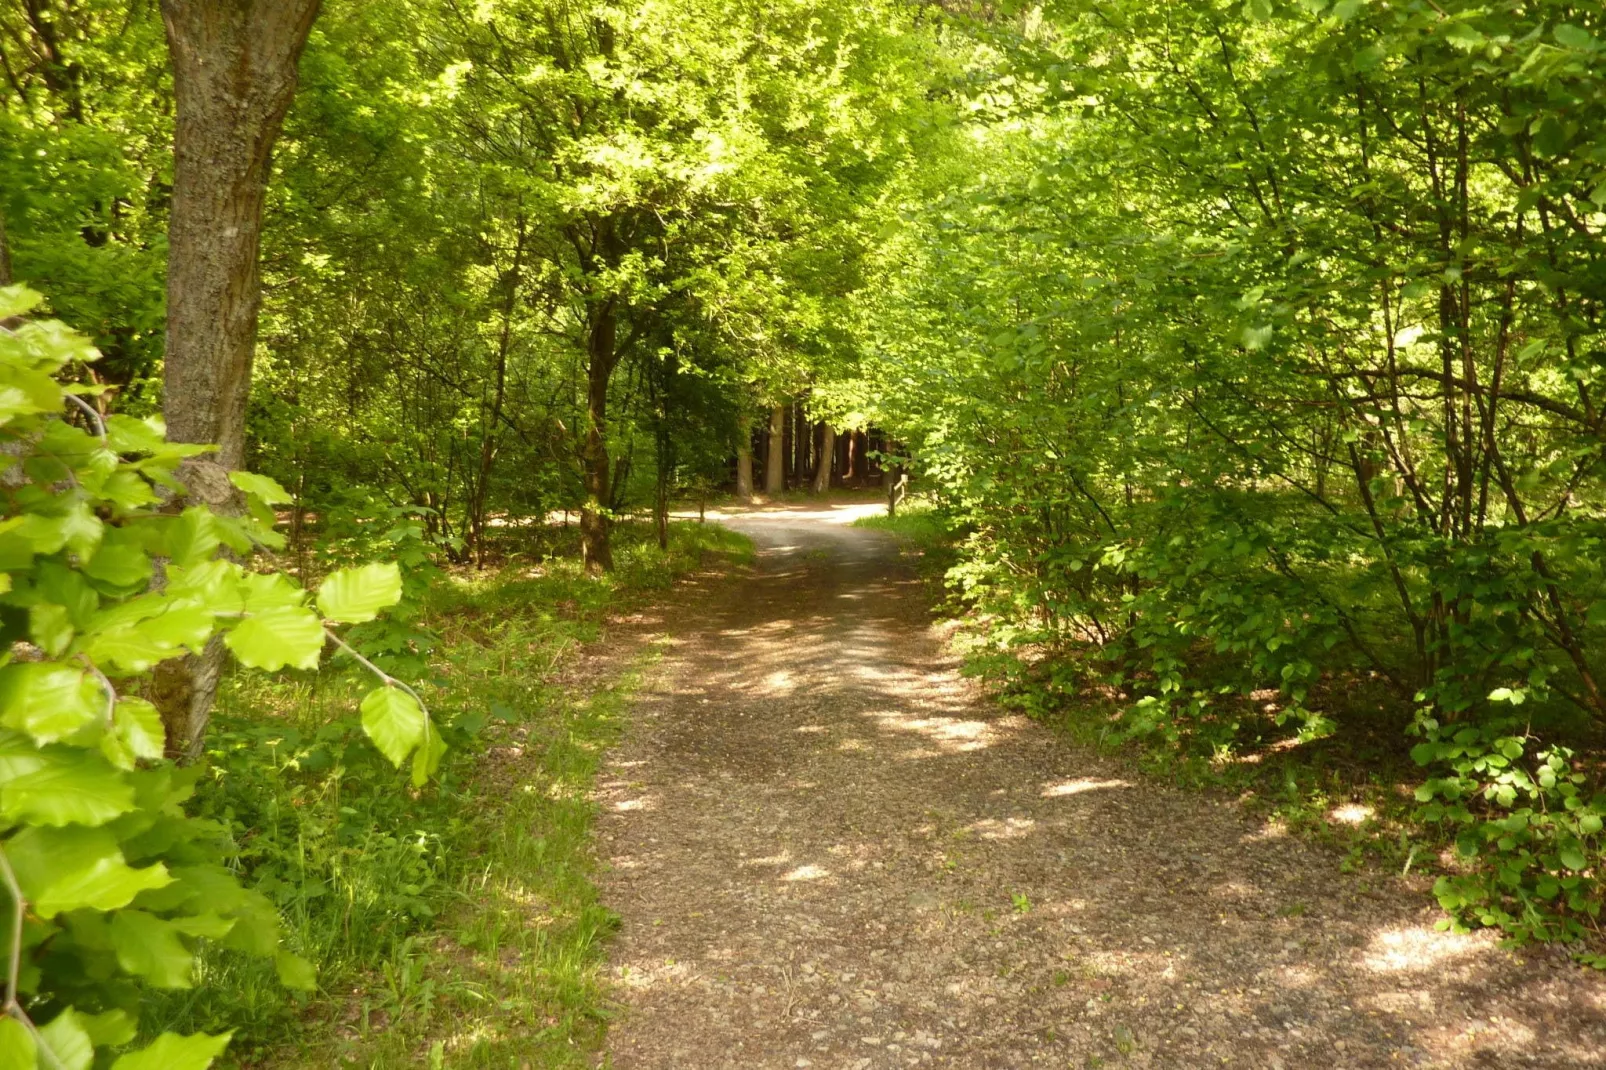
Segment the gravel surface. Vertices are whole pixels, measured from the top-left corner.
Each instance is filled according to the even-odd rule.
[[[1340,874],[1336,856],[1276,833],[1226,802],[1149,783],[1117,761],[1077,749],[1033,723],[991,705],[963,679],[931,625],[923,592],[888,536],[844,525],[873,506],[755,509],[726,517],[761,548],[751,573],[694,589],[665,615],[674,638],[600,784],[604,898],[624,919],[612,956],[620,1019],[611,1029],[608,1058],[615,1068],[1145,1067],[1606,1067],[1606,981],[1551,954],[1512,955],[1488,937],[1435,933],[1435,908],[1419,891]]]

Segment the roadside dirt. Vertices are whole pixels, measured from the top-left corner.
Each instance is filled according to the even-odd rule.
[[[921,588],[887,536],[845,525],[874,506],[760,509],[725,518],[760,546],[752,574],[701,590],[669,616],[670,652],[634,705],[633,725],[600,784],[603,898],[624,918],[612,959],[621,1016],[610,1032],[608,1060],[619,1070],[743,1068],[1022,1067],[1606,1067],[1606,980],[1550,955],[1514,956],[1487,937],[1435,933],[1433,904],[1403,889],[1372,891],[1325,852],[1276,834],[1227,803],[1155,785],[987,702],[964,681],[932,629]]]

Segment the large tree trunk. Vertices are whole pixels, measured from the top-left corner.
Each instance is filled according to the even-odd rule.
[[[786,411],[785,406],[774,406],[771,413],[765,471],[766,481],[766,494],[772,497],[780,495],[784,489],[785,461],[784,438],[784,422]]]
[[[611,472],[606,440],[608,390],[616,355],[617,336],[617,297],[609,297],[597,311],[589,336],[587,431],[583,456],[587,499],[581,512],[580,523],[582,560],[586,571],[593,575],[612,570],[610,523],[605,511],[611,499]]]
[[[751,418],[745,413],[738,418],[738,428],[736,490],[737,496],[744,501],[752,499],[754,491]]]
[[[823,439],[819,452],[812,487],[813,494],[823,494],[829,489],[832,467],[836,452],[836,434],[834,428],[828,423],[822,423]]]
[[[218,471],[240,467],[243,460],[245,420],[260,298],[259,255],[261,220],[271,150],[294,94],[298,61],[319,8],[319,0],[161,0],[173,68],[176,106],[174,179],[169,225],[168,302],[164,373],[164,413],[171,440],[215,445]],[[199,656],[160,664],[151,691],[167,728],[168,751],[190,759],[199,755],[224,653],[216,641]],[[191,498],[207,499],[191,481]]]
[[[164,411],[170,439],[218,445],[217,462],[231,469],[242,463],[245,419],[260,295],[258,262],[261,220],[271,150],[295,91],[298,60],[317,12],[320,0],[161,0],[174,71],[176,110],[174,181],[169,229],[168,302],[164,381]]]

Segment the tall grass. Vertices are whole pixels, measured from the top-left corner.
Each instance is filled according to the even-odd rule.
[[[271,966],[227,953],[208,956],[200,985],[164,1000],[153,1015],[160,1029],[235,1029],[232,1057],[249,1066],[585,1066],[607,1019],[598,971],[614,920],[593,889],[588,841],[593,811],[589,789],[650,649],[617,666],[612,677],[564,683],[579,648],[600,638],[607,616],[652,598],[715,552],[741,560],[752,552],[747,539],[717,525],[673,524],[669,551],[660,551],[643,530],[621,529],[615,574],[588,580],[571,558],[522,563],[516,557],[500,573],[447,575],[430,589],[421,621],[436,637],[421,685],[452,749],[437,781],[417,792],[367,744],[355,717],[365,682],[334,668],[316,674],[236,675],[222,689],[197,804],[238,846],[237,866],[278,905],[288,944],[318,965],[320,988],[311,998],[292,997],[277,982]]]

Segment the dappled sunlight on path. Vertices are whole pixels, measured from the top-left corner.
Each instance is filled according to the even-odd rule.
[[[921,591],[884,535],[844,525],[876,505],[776,507],[726,519],[754,537],[762,550],[754,570],[670,615],[678,639],[655,684],[646,690],[601,792],[605,899],[624,919],[613,957],[623,1015],[610,1032],[613,1066],[631,1068],[1114,1067],[1606,1067],[1606,983],[1550,957],[1516,958],[1485,937],[1435,932],[1432,903],[1419,894],[1340,874],[1336,858],[1257,824],[1221,801],[1161,788],[977,697],[930,633]]]

